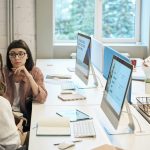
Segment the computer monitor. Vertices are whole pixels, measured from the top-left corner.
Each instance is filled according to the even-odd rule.
[[[111,48],[112,47],[105,46],[104,49],[104,60],[103,64],[104,62],[103,71],[103,75],[106,80],[107,80],[111,64],[112,60],[114,55],[119,57],[125,61],[129,63],[130,63],[130,59],[126,56],[125,56],[117,51]],[[130,83],[129,89],[127,95],[128,99],[127,97],[129,103],[131,103],[131,96],[132,84]]]
[[[94,67],[96,67],[98,71],[100,71],[101,74],[103,71],[103,65],[104,51],[104,47],[103,43],[93,37],[91,37],[91,63],[92,63]]]
[[[112,129],[108,127],[110,126],[105,125],[106,130],[111,134],[116,134],[119,132],[119,134],[122,133],[127,133],[134,130],[134,126],[132,117],[130,111],[129,107],[128,107],[126,99],[126,95],[131,79],[132,72],[133,68],[131,64],[118,57],[114,55],[112,61],[108,76],[107,82],[105,88],[102,101],[101,104],[101,108],[107,117],[109,121],[112,125],[114,127],[114,131],[110,130]],[[128,125],[124,127],[126,128],[125,129],[117,130],[119,131],[116,130],[118,127],[122,112],[122,110],[125,103],[127,107],[127,108],[129,120],[129,129],[128,128],[127,129]],[[126,101],[126,103],[124,102]],[[116,131],[116,133],[114,132]],[[126,129],[128,130],[125,130]]]
[[[83,81],[85,85],[88,85],[86,86],[80,86],[79,84],[78,88],[92,88],[99,85],[98,84],[96,77],[95,78],[95,73],[93,67],[92,69],[91,60],[91,37],[82,33],[78,33],[77,36],[77,40],[76,57],[75,74]],[[94,77],[94,84],[90,86],[90,85],[88,86],[89,77],[90,73],[90,68],[91,68],[93,79]]]
[[[89,74],[90,68],[90,64],[91,48],[91,37],[84,34],[78,33],[77,38],[77,44],[76,55],[76,59],[75,72],[78,77],[86,84],[88,83]]]
[[[109,71],[113,57],[114,55],[119,57],[124,60],[130,63],[130,59],[127,57],[123,55],[117,51],[111,48],[112,47],[105,46],[104,49],[104,59],[103,74],[103,75],[106,80],[108,77]]]

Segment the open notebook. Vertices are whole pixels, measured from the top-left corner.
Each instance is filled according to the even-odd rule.
[[[48,118],[42,118],[38,123],[38,125],[36,135],[60,135],[58,136],[63,135],[71,135],[70,124],[70,120],[68,118],[64,117],[48,117],[50,118],[46,117]]]

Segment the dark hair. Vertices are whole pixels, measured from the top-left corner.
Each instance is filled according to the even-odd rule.
[[[20,39],[21,40],[15,40],[11,42],[7,49],[6,61],[6,65],[9,70],[13,70],[11,68],[13,67],[9,57],[9,54],[10,50],[14,49],[15,48],[21,48],[25,50],[28,56],[28,58],[25,64],[26,69],[29,71],[31,71],[34,65],[34,64],[31,52],[28,46],[24,41]]]

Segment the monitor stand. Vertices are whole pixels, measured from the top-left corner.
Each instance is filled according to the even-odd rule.
[[[80,82],[77,86],[78,89],[84,89],[97,88],[99,85],[96,74],[94,70],[93,66],[90,62],[90,66],[92,74],[90,74],[89,76],[89,80],[87,85],[84,84]],[[101,87],[105,87],[102,85],[102,83],[100,80]],[[92,79],[90,76],[92,75]]]
[[[109,135],[113,135],[124,134],[129,134],[134,133],[135,128],[131,112],[129,106],[128,102],[126,101],[125,103],[126,111],[122,111],[121,117],[118,125],[118,128],[116,129],[111,125],[110,124],[112,123],[107,123],[104,125],[103,123],[104,127],[104,128]]]
[[[77,88],[80,89],[88,89],[97,88],[97,85],[96,85],[92,82],[93,80],[89,82],[88,83],[87,85],[83,83],[81,82],[83,81],[78,81],[78,83],[76,85]]]

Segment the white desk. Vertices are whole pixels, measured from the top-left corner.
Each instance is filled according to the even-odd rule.
[[[36,128],[34,128],[36,124],[40,118],[45,115],[49,115],[49,116],[53,115],[58,111],[64,109],[70,109],[77,108],[90,115],[94,118],[94,124],[96,131],[96,138],[89,138],[83,139],[83,141],[79,143],[77,143],[75,147],[70,148],[70,150],[89,150],[105,143],[111,143],[121,147],[127,150],[135,150],[148,149],[150,146],[150,135],[144,135],[138,136],[134,134],[119,135],[115,135],[111,136],[107,134],[101,126],[100,121],[101,120],[103,120],[103,113],[100,108],[100,104],[102,99],[102,93],[99,88],[97,89],[91,89],[81,90],[81,93],[87,97],[87,100],[79,101],[64,102],[57,98],[57,97],[61,90],[59,84],[49,83],[47,81],[46,85],[48,92],[48,96],[47,100],[45,104],[41,104],[33,103],[31,125],[30,137],[29,144],[29,150],[49,150],[47,149],[53,150],[58,149],[57,147],[52,144],[57,143],[63,141],[69,141],[74,137],[72,136],[36,136]],[[68,73],[72,74],[70,71],[69,73],[67,69],[64,68],[74,65],[74,60],[38,60],[36,65],[41,68],[44,74],[44,76],[49,73],[58,73],[57,70],[59,69],[60,73],[62,73],[68,74]],[[150,132],[150,126],[146,120],[131,106],[132,113],[135,115],[139,122],[142,127],[142,130],[149,130]],[[136,120],[134,119],[135,120],[136,130],[140,129],[139,128]],[[140,89],[138,88],[135,83],[135,88]],[[133,93],[136,95],[136,89]]]
[[[71,140],[74,139],[73,136],[36,136],[36,128],[34,128],[39,119],[43,117],[41,116],[51,116],[56,115],[56,112],[60,110],[68,109],[72,109],[76,108],[85,112],[94,118],[94,122],[94,126],[96,130],[96,138],[86,138],[82,139],[82,138],[77,138],[82,140],[82,142],[76,143],[75,147],[69,148],[73,150],[75,149],[78,150],[89,150],[105,143],[110,143],[108,138],[105,133],[99,125],[98,121],[94,117],[95,115],[88,106],[48,106],[40,104],[33,104],[32,117],[30,132],[30,139],[29,146],[29,150],[58,150],[57,146],[52,145],[55,143],[58,143],[64,141],[66,142]],[[72,128],[71,129],[71,133],[73,133]]]
[[[86,150],[90,150],[101,145],[106,143],[110,144],[111,143],[115,145],[119,146],[127,150],[143,150],[147,149],[150,145],[149,141],[150,137],[150,135],[142,135],[138,136],[133,134],[115,135],[111,136],[106,134],[106,133],[100,124],[99,119],[103,119],[103,116],[100,111],[99,106],[47,106],[43,104],[33,104],[32,117],[30,135],[29,150],[35,150],[33,149],[40,150],[45,150],[50,149],[54,150],[58,148],[52,144],[57,143],[64,141],[70,141],[75,138],[72,137],[74,136],[36,136],[36,129],[35,127],[38,120],[44,116],[48,116],[50,117],[56,114],[57,111],[68,109],[74,109],[76,108],[88,114],[94,118],[94,125],[96,132],[96,138],[84,138],[83,137],[82,142],[78,143],[77,142],[75,147],[70,148],[70,150],[81,150],[85,149]],[[144,129],[149,128],[149,124],[144,120],[143,120],[142,116],[139,116],[135,110],[133,110],[135,115],[137,114],[138,115],[138,119],[143,130]],[[138,127],[136,121],[135,120],[135,124],[138,131]],[[73,132],[71,127],[71,133]]]
[[[98,77],[104,85],[102,89],[100,83],[98,88],[88,89],[82,89],[76,91],[86,97],[86,100],[74,101],[75,102],[71,101],[64,102],[59,99],[58,96],[61,92],[60,79],[46,79],[46,75],[51,74],[68,74],[72,76],[72,80],[75,82],[76,80],[78,83],[79,79],[77,77],[74,72],[69,72],[67,69],[67,67],[74,67],[75,65],[75,60],[73,59],[38,59],[36,63],[36,67],[37,65],[42,71],[44,75],[45,83],[46,88],[48,92],[48,95],[45,105],[85,105],[89,104],[91,105],[100,104],[103,95],[103,91],[106,81],[102,76],[102,75],[99,74]]]
[[[150,126],[148,122],[131,106],[130,107],[132,114],[134,114],[134,118],[133,116],[135,127],[135,134],[130,134],[114,135],[108,135],[108,137],[111,143],[115,145],[117,145],[125,149],[126,150],[142,150],[149,149],[150,145],[149,138],[150,140]],[[101,119],[102,121],[104,116],[102,110],[95,106],[94,108],[94,105],[92,109],[94,109],[97,119],[100,122]],[[139,134],[140,135],[136,134],[139,130],[139,125],[138,127],[137,119],[141,127],[142,131],[149,131],[149,135]],[[128,120],[123,120],[126,122],[128,122]],[[135,118],[136,116],[136,120]]]

